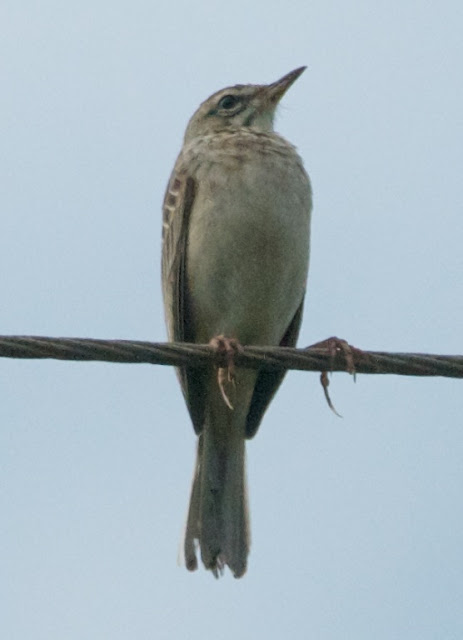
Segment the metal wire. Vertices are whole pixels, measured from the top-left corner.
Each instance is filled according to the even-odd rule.
[[[348,352],[337,344],[342,342],[334,338],[328,340],[329,346],[315,346],[304,349],[247,346],[238,351],[234,360],[236,365],[249,368],[284,369],[311,371],[345,371],[368,374],[390,374],[414,376],[438,376],[456,378],[463,378],[463,356],[452,356],[412,353],[393,353],[369,351],[348,347]],[[155,343],[143,341],[86,339],[78,338],[58,338],[31,336],[0,336],[0,357],[28,359],[52,359],[82,361],[97,361],[121,363],[144,363],[193,367],[206,364],[226,365],[225,356],[210,346],[186,343]]]

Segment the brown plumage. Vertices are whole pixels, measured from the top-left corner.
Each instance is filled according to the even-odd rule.
[[[301,67],[272,85],[239,85],[219,91],[203,103],[192,117],[186,131],[184,144],[169,181],[164,202],[162,275],[167,326],[170,340],[207,343],[220,336],[225,345],[236,339],[242,344],[295,346],[300,328],[308,265],[311,200],[310,182],[294,147],[273,131],[274,112],[281,97],[302,72]],[[233,381],[218,384],[216,371],[210,368],[182,367],[177,371],[186,403],[198,438],[197,459],[188,515],[184,548],[186,565],[191,571],[197,567],[196,548],[199,544],[203,564],[217,576],[227,564],[237,578],[245,574],[249,549],[249,528],[245,473],[245,440],[255,435],[264,414],[285,374],[236,368]]]

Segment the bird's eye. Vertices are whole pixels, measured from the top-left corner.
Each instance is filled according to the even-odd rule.
[[[224,95],[226,96],[222,97],[217,106],[221,109],[229,110],[233,108],[237,105],[239,101],[237,97],[233,95]]]

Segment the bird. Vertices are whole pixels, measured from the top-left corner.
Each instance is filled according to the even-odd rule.
[[[296,148],[273,130],[275,115],[279,101],[307,67],[299,67],[271,84],[240,84],[217,91],[201,104],[190,119],[185,132],[183,144],[167,186],[163,206],[162,257],[162,288],[169,341],[209,344],[222,353],[227,363],[225,367],[183,365],[176,370],[197,439],[196,461],[183,543],[184,562],[189,571],[197,570],[199,554],[205,568],[218,577],[228,568],[237,579],[246,573],[250,546],[249,516],[245,463],[245,445],[256,433],[266,410],[283,379],[285,371],[257,370],[235,366],[234,357],[246,345],[295,346],[300,329],[308,274],[312,199],[311,183]]]

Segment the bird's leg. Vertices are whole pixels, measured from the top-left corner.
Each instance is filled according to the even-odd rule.
[[[233,410],[233,406],[226,391],[225,386],[227,384],[235,386],[235,367],[234,358],[236,353],[240,352],[242,348],[238,340],[231,338],[226,338],[222,334],[211,339],[209,344],[219,353],[225,356],[226,366],[224,367],[218,367],[217,381],[223,400],[230,410]]]

